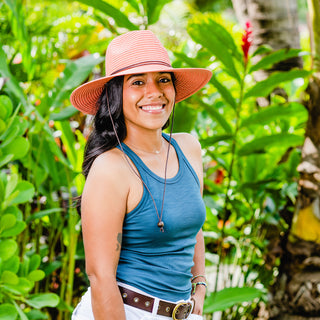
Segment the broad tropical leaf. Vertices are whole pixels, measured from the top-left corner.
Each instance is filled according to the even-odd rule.
[[[131,30],[135,30],[139,29],[139,27],[131,22],[124,13],[123,13],[119,10],[108,3],[104,1],[100,0],[93,0],[95,1],[87,0],[78,0],[78,2],[80,2],[96,9],[113,18],[116,23],[119,27],[123,27],[128,29]]]
[[[204,309],[204,313],[213,313],[213,312],[225,310],[237,304],[251,301],[262,296],[263,292],[257,288],[247,287],[235,287],[231,288],[226,288],[220,291],[213,293],[205,300]]]
[[[289,70],[291,71],[282,72],[278,72],[274,73],[269,77],[265,80],[261,81],[257,83],[247,91],[244,97],[244,99],[246,99],[250,97],[265,97],[269,95],[275,88],[285,82],[291,81],[298,78],[303,78],[308,77],[311,73],[310,71],[304,70]]]

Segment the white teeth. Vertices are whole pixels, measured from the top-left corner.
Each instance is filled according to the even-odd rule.
[[[144,110],[149,111],[160,110],[164,107],[161,105],[157,105],[159,106],[142,106],[141,108]]]

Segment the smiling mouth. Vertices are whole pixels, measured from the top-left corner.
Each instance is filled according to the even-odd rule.
[[[163,105],[145,105],[138,108],[142,109],[144,111],[159,111],[163,109],[164,109],[165,105],[166,104],[161,104]]]

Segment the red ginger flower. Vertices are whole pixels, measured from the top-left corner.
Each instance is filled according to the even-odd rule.
[[[251,21],[247,21],[245,25],[245,28],[244,33],[242,37],[242,43],[241,45],[244,56],[244,62],[246,66],[248,62],[248,53],[253,41],[252,34],[252,26],[250,22]]]

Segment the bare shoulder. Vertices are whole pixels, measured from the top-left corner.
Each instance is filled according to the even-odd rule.
[[[128,175],[128,167],[125,162],[125,159],[121,151],[115,148],[105,152],[99,155],[94,161],[90,169],[88,176],[86,180],[84,191],[84,196],[89,192],[85,192],[90,190],[89,194],[92,196],[92,192],[95,193],[98,189],[103,197],[103,193],[114,194],[118,194],[118,196],[125,198],[128,193],[130,183],[128,177],[131,175]]]
[[[195,171],[199,179],[200,183],[201,191],[203,187],[203,176],[202,157],[201,146],[199,142],[195,137],[190,134],[186,133],[177,133],[173,135],[173,137],[177,142],[182,151],[189,162]]]
[[[99,175],[112,177],[110,176],[116,176],[122,172],[123,172],[123,168],[125,167],[123,154],[121,151],[116,148],[109,150],[101,154],[95,159],[89,172],[89,175]]]
[[[186,155],[190,153],[201,154],[201,146],[197,138],[192,135],[188,133],[175,133],[174,135],[173,133],[173,138],[176,140],[180,147]]]

